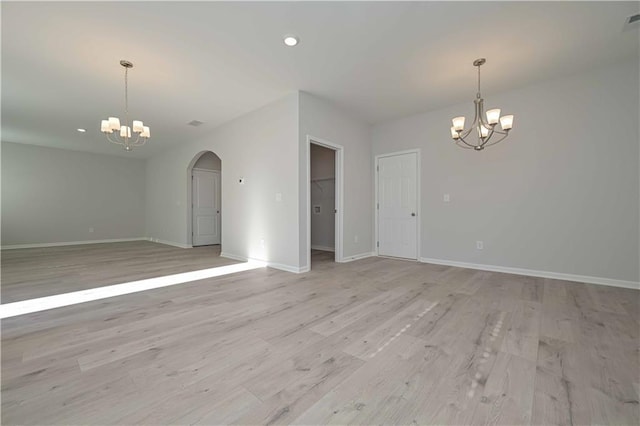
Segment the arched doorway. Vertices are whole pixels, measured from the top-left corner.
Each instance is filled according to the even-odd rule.
[[[195,155],[188,168],[188,189],[189,203],[187,223],[188,234],[187,238],[191,243],[192,247],[205,246],[221,246],[221,218],[222,214],[221,195],[221,158],[211,151],[204,151]]]

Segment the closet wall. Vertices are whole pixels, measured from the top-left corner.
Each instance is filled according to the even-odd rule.
[[[311,178],[311,248],[314,249],[334,251],[335,247],[335,151],[312,143],[311,148],[311,170],[310,174]]]

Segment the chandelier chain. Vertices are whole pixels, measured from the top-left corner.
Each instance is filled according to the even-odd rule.
[[[125,125],[129,127],[128,114],[128,67],[125,67]],[[126,134],[124,139],[127,139],[128,134]]]
[[[481,88],[480,81],[480,65],[477,66],[478,72],[478,85],[477,98],[481,98],[481,91],[480,86]]]

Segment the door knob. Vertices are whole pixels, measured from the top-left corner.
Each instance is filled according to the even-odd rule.
[[[411,215],[413,217],[417,216],[415,215],[417,214],[412,212]]]

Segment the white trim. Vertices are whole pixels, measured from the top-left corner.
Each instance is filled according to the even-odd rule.
[[[222,257],[243,262],[246,262],[248,259],[249,258],[225,252],[221,252],[219,256]]]
[[[191,245],[164,240],[152,238],[148,238],[148,242],[149,241],[157,243],[176,247],[180,248],[189,249],[190,249],[194,247]]]
[[[243,262],[262,262],[267,266],[271,268],[293,273],[301,273],[308,272],[310,269],[307,267],[299,267],[266,261],[258,259],[249,258],[242,256],[226,252],[221,252],[219,257],[222,257]]]
[[[218,173],[222,172],[220,170],[206,169],[193,167],[191,170],[194,171],[205,172],[214,173]]]
[[[342,259],[340,263],[346,263],[370,257],[375,257],[377,253],[373,252],[366,252],[368,253],[363,253],[354,255],[352,256],[348,256]]]
[[[140,237],[136,238],[109,239],[97,240],[74,241],[64,242],[46,243],[26,244],[22,244],[2,246],[1,249],[4,250],[22,249],[33,248],[39,248],[52,247],[63,246],[82,245],[91,244],[114,243],[120,242],[143,241],[148,241],[151,239],[144,237]]]
[[[267,262],[267,266],[276,269],[281,270],[286,272],[297,273],[302,273],[309,272],[310,268],[306,266],[304,267],[298,267],[287,265],[277,263]]]
[[[343,262],[343,254],[344,192],[344,147],[329,141],[306,134],[306,140],[306,186],[307,194],[306,201],[307,221],[306,225],[307,241],[307,259],[306,266],[299,268],[302,272],[310,271],[311,265],[311,178],[310,174],[311,148],[311,143],[334,150],[335,154],[335,208],[337,212],[335,215],[335,262]]]
[[[311,245],[311,249],[314,250],[324,251],[331,252],[335,252],[335,248],[333,247],[329,247],[318,245]]]
[[[416,211],[417,215],[416,226],[416,259],[405,258],[411,260],[419,261],[421,253],[421,223],[422,219],[421,206],[421,149],[412,149],[376,155],[374,158],[374,190],[375,196],[373,209],[374,207],[374,255],[379,256],[379,248],[378,244],[379,238],[379,228],[378,223],[379,219],[378,198],[378,163],[380,158],[416,153]]]
[[[638,282],[613,279],[601,277],[586,276],[580,275],[552,272],[500,266],[479,264],[430,258],[420,258],[420,262],[480,270],[487,271],[498,272],[537,277],[547,278],[593,284],[634,289],[640,290],[640,283]]]

